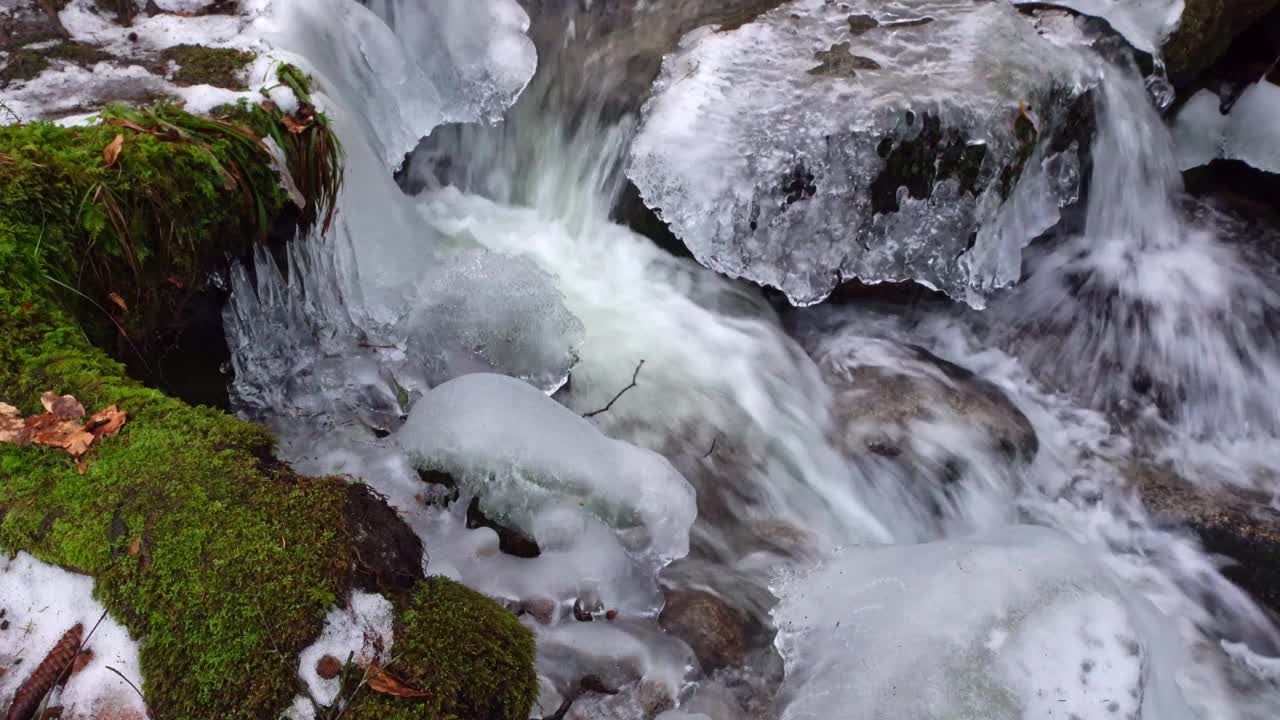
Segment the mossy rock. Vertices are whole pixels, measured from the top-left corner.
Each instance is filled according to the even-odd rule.
[[[241,77],[244,70],[255,58],[254,53],[228,48],[213,48],[188,44],[183,44],[165,49],[161,54],[161,60],[174,62],[179,66],[171,78],[179,85],[199,85],[204,84],[234,90],[242,90],[246,87]]]
[[[1179,87],[1185,86],[1194,80],[1199,73],[1213,64],[1225,53],[1235,38],[1257,20],[1280,5],[1279,0],[1186,0],[1179,26],[1165,42],[1162,52],[1170,79]]]
[[[298,691],[298,652],[318,635],[327,610],[367,576],[401,593],[396,651],[413,681],[425,683],[431,667],[434,708],[460,713],[495,710],[494,718],[519,717],[531,703],[532,635],[494,601],[443,581],[428,582],[410,598],[399,587],[408,565],[395,548],[414,548],[409,538],[374,546],[394,560],[382,574],[353,556],[368,528],[358,518],[381,517],[343,479],[301,477],[271,457],[275,439],[267,430],[212,408],[191,406],[132,379],[110,351],[141,340],[146,317],[173,318],[171,306],[230,255],[244,254],[287,204],[255,131],[224,119],[193,116],[169,105],[142,111],[110,110],[101,125],[73,128],[39,124],[0,127],[0,400],[35,414],[42,391],[76,395],[90,412],[115,404],[129,416],[119,435],[99,440],[83,459],[83,471],[60,449],[0,444],[0,548],[91,575],[99,601],[139,640],[144,694],[157,719],[276,718]],[[316,218],[325,217],[341,168],[330,167],[302,183],[296,169],[323,167],[338,151],[322,117],[310,118],[307,131],[292,134],[278,126],[277,110],[243,107],[265,134],[284,136],[290,171]]]
[[[408,601],[400,603],[394,631],[393,659],[385,668],[412,688],[427,693],[425,698],[404,698],[373,692],[367,687],[360,688],[346,714],[354,720],[524,720],[538,695],[538,683],[534,665],[536,647],[531,632],[509,611],[476,592],[446,578],[435,575],[420,583]]]

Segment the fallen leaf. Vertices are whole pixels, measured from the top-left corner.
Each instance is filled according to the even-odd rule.
[[[281,122],[291,134],[298,134],[304,131],[310,126],[310,122],[305,121],[301,122],[289,115],[282,115]]]
[[[142,540],[140,536],[134,538],[129,545],[127,551],[130,556],[137,556],[141,550]]]
[[[369,667],[367,683],[370,688],[377,692],[403,698],[414,698],[429,697],[430,693],[414,689],[395,676],[383,670],[375,660]]]
[[[0,443],[23,445],[30,444],[29,432],[26,430],[24,420],[16,407],[0,402]]]
[[[116,405],[111,406],[94,414],[82,428],[96,437],[112,436],[118,433],[127,420],[127,413],[120,411]]]
[[[77,458],[85,453],[96,438],[93,434],[85,431],[79,421],[65,420],[50,412],[27,418],[24,422],[32,443],[39,445],[64,448],[70,455]]]
[[[121,151],[124,138],[122,134],[118,133],[112,141],[103,149],[103,156],[106,166],[110,167],[114,165]]]
[[[78,474],[83,475],[87,470],[88,464],[82,460],[77,459],[75,463],[76,469],[77,467]]]
[[[183,281],[179,276],[175,275],[170,275],[165,279],[169,284],[179,289],[183,289],[185,285]]]
[[[94,658],[94,653],[92,649],[85,648],[81,651],[72,664],[71,677],[85,668]]]
[[[71,395],[56,396],[51,392],[44,392],[41,396],[41,401],[47,412],[51,413],[64,420],[77,420],[85,416],[85,410],[82,404]]]
[[[119,307],[123,312],[128,313],[128,306],[119,294],[111,291],[108,296],[112,303]]]

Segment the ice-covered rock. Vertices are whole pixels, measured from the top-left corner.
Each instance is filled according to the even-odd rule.
[[[477,373],[456,378],[429,391],[415,406],[397,436],[418,467],[448,471],[465,491],[479,495],[484,513],[537,538],[539,511],[552,507],[579,508],[611,526],[622,536],[624,545],[637,554],[667,560],[683,556],[688,551],[688,534],[696,513],[692,488],[667,460],[656,453],[606,437],[587,420],[560,405],[529,384],[501,375]]]
[[[649,206],[655,208],[704,266],[781,289],[797,305],[817,303],[843,280],[914,280],[980,307],[987,292],[1018,280],[1021,247],[1059,220],[1059,207],[1076,199],[1088,104],[1081,97],[1094,76],[1086,56],[1065,39],[1045,38],[1008,3],[955,3],[936,0],[854,1],[794,0],[736,29],[701,28],[683,38],[679,51],[668,57],[644,113],[628,172]]]
[[[773,614],[779,628],[778,644],[787,664],[780,711],[782,720],[981,717],[996,720],[1043,718],[1189,720],[1194,717],[1176,682],[1183,656],[1179,637],[1155,607],[1126,590],[1092,559],[1089,549],[1046,527],[1015,526],[987,536],[918,545],[848,548],[807,577],[786,582],[780,588],[782,603]]]
[[[1184,0],[1051,0],[1047,2],[1040,0],[1013,0],[1014,5],[1041,6],[1048,5],[1069,9],[1081,14],[1104,19],[1135,48],[1150,54],[1157,54],[1163,42],[1177,26],[1183,11]]]
[[[1280,87],[1264,79],[1247,86],[1225,114],[1220,109],[1221,99],[1210,90],[1201,90],[1191,97],[1178,113],[1174,121],[1173,132],[1179,168],[1183,170],[1206,164],[1215,159],[1240,160],[1257,169],[1273,173],[1280,173],[1280,95]]]

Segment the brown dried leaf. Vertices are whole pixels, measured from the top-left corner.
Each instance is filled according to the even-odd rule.
[[[30,434],[26,429],[23,417],[16,407],[0,402],[0,443],[23,445],[30,444]]]
[[[96,438],[93,434],[84,431],[82,424],[77,421],[65,420],[52,413],[46,413],[41,415],[31,416],[25,420],[26,429],[30,434],[31,442],[38,445],[60,447],[74,457],[78,457],[86,452]]]
[[[415,698],[430,697],[429,693],[412,688],[395,676],[383,670],[375,660],[369,667],[367,683],[370,688],[377,692],[403,698]]]
[[[112,436],[118,433],[127,420],[127,413],[119,410],[115,404],[94,414],[85,425],[83,429],[96,437]]]
[[[128,313],[128,306],[120,295],[112,291],[108,296],[112,303],[119,307],[123,312]]]
[[[300,122],[292,116],[287,114],[281,116],[281,122],[291,134],[298,134],[306,130],[310,126],[311,122],[305,120]]]
[[[124,138],[122,134],[118,133],[112,141],[103,149],[103,156],[106,166],[110,167],[114,165],[121,151]]]
[[[33,716],[45,695],[50,691],[63,672],[73,660],[80,647],[83,634],[83,625],[77,624],[70,629],[64,635],[16,692],[4,720],[27,720]]]
[[[83,475],[87,470],[88,464],[80,459],[76,459],[75,464],[78,474]]]
[[[134,538],[129,545],[127,551],[130,556],[137,556],[141,550],[142,540],[140,536]]]
[[[85,415],[85,410],[82,404],[71,395],[56,396],[51,392],[46,391],[41,396],[41,401],[47,412],[51,413],[64,420],[78,420]]]
[[[95,657],[92,649],[85,648],[77,655],[73,663],[70,675],[73,676],[85,668]]]

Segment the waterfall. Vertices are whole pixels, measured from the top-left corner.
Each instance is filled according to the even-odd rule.
[[[1244,243],[1218,236],[1219,220],[1188,220],[1167,133],[1135,72],[1103,67],[1085,229],[1030,248],[1027,280],[979,311],[835,304],[778,312],[753,285],[730,281],[610,220],[635,124],[553,53],[545,53],[534,76],[524,14],[509,0],[491,0],[475,10],[403,0],[279,2],[273,41],[316,77],[320,101],[345,145],[348,170],[334,229],[292,242],[283,270],[265,251],[234,273],[226,320],[236,409],[277,429],[283,457],[303,473],[345,473],[383,492],[430,548],[425,571],[449,575],[517,608],[576,608],[533,628],[549,698],[596,674],[623,691],[582,699],[584,716],[643,717],[641,687],[657,684],[679,704],[703,687],[718,686],[771,717],[956,717],[1029,718],[1070,711],[1082,718],[1265,718],[1280,710],[1280,692],[1240,672],[1219,641],[1245,654],[1280,650],[1280,634],[1245,594],[1227,581],[1195,540],[1157,526],[1130,489],[1123,469],[1158,437],[1186,442],[1214,431],[1247,440],[1275,437],[1280,417],[1264,400],[1276,385],[1275,274]],[[980,394],[1033,435],[1032,448],[1010,453],[935,396],[888,397],[930,412],[901,418],[914,460],[852,444],[848,384],[866,367],[920,387]],[[766,671],[774,646],[762,643],[751,670],[701,675],[686,643],[655,623],[667,587],[710,589],[739,603],[760,628],[776,627],[786,681]],[[480,508],[534,538],[542,553],[533,559],[503,554],[496,531],[466,522],[473,497]],[[447,505],[421,477],[428,470],[452,474],[463,496]],[[1099,667],[1100,685],[1074,686],[1080,666]],[[574,614],[601,618],[608,607],[627,622],[576,622]]]

